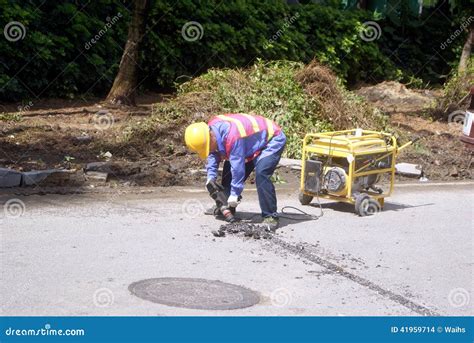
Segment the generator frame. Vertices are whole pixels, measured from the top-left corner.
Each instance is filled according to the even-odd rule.
[[[395,175],[395,163],[398,152],[412,144],[412,142],[399,146],[395,136],[385,132],[372,131],[368,130],[353,129],[349,130],[336,131],[321,133],[310,133],[306,134],[303,141],[302,156],[302,164],[300,190],[301,194],[311,197],[318,197],[356,205],[356,213],[359,213],[356,203],[356,198],[353,194],[353,185],[355,178],[375,174],[389,174],[389,189],[380,193],[373,191],[364,190],[357,194],[365,194],[378,202],[381,210],[384,206],[385,198],[390,196],[393,192]],[[347,190],[345,194],[337,195],[326,193],[315,193],[305,190],[305,168],[306,162],[311,155],[329,158],[334,157],[345,158],[348,162],[348,171]],[[369,164],[359,167],[356,171],[356,159],[361,156],[378,154],[376,162],[391,156],[391,163],[389,167],[385,168],[374,168],[374,164]],[[381,143],[384,142],[384,146],[373,148],[375,143]],[[366,170],[370,166],[372,170]]]

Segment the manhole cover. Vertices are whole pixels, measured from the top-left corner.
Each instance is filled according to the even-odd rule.
[[[191,278],[152,278],[133,283],[128,287],[131,293],[143,299],[164,305],[194,309],[217,310],[229,310],[249,307],[258,303],[260,299],[258,293],[237,285],[211,280]]]

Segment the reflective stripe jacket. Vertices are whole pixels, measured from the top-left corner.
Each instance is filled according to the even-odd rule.
[[[217,141],[218,151],[210,153],[207,160],[207,175],[208,179],[217,179],[218,166],[221,160],[230,160],[232,176],[231,189],[231,195],[239,196],[244,188],[245,168],[245,163],[255,159],[256,164],[261,159],[278,151],[284,148],[286,141],[286,137],[278,125],[270,120],[261,116],[251,115],[239,113],[240,114],[229,114],[217,116],[211,119],[208,124],[215,136]]]

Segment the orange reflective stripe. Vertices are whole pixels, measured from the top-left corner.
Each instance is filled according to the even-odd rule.
[[[266,118],[265,119],[267,126],[267,132],[268,132],[267,136],[267,140],[270,140],[274,135],[274,130],[273,123],[270,119]]]
[[[255,134],[256,133],[260,131],[260,129],[258,123],[254,117],[248,114],[243,113],[239,113],[239,115],[241,115],[247,118],[251,123]]]
[[[247,137],[247,133],[243,124],[240,120],[229,116],[223,115],[218,115],[217,117],[223,120],[234,123],[237,127],[238,130],[241,137]],[[272,120],[268,119],[269,118],[264,118],[266,124],[267,134],[267,141],[273,138],[275,132]],[[256,119],[251,115],[243,113],[237,114],[247,118],[251,122],[254,133],[260,132],[261,131],[258,123]]]
[[[238,120],[234,118],[228,116],[222,115],[218,115],[217,117],[223,120],[231,122],[235,124],[236,124],[238,130],[242,138],[247,136],[246,131],[242,123]]]

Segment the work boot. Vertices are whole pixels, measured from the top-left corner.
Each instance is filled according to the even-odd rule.
[[[206,215],[210,215],[217,216],[222,215],[222,214],[219,208],[218,209],[216,205],[213,205],[213,206],[205,210],[204,213]]]
[[[279,218],[270,216],[263,219],[262,224],[266,229],[268,231],[275,232],[276,230],[279,226]]]

